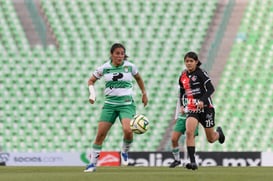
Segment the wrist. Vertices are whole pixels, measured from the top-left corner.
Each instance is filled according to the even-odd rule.
[[[89,92],[90,96],[89,94],[89,99],[94,100],[95,102],[96,96],[95,90],[93,85],[89,85],[88,88],[89,88]]]

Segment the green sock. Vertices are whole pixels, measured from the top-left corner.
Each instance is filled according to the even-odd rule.
[[[102,147],[103,146],[99,145],[94,144],[93,143],[92,148],[91,154],[90,163],[92,163],[96,166],[97,163],[99,158]]]
[[[172,149],[172,153],[174,157],[175,160],[180,161],[180,152],[179,147],[176,147]]]
[[[127,153],[130,149],[131,145],[133,141],[134,140],[125,140],[124,138],[122,146],[122,150],[120,150],[124,153]]]

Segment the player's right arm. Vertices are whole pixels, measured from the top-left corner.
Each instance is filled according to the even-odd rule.
[[[95,82],[103,76],[103,71],[106,64],[105,64],[101,66],[96,69],[91,75],[91,76],[88,81],[89,95],[89,101],[91,104],[95,104],[94,103],[96,99],[96,95],[94,87]]]
[[[91,104],[95,104],[94,103],[96,99],[96,95],[94,87],[94,85],[97,79],[94,75],[91,75],[91,76],[88,81],[89,95],[89,101]]]

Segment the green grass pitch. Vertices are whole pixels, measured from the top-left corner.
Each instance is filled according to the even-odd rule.
[[[181,167],[176,168],[158,167],[99,167],[95,173],[84,173],[83,171],[84,167],[0,167],[0,180],[3,181],[166,181],[236,181],[273,181],[273,167],[201,167],[196,171],[188,170]]]

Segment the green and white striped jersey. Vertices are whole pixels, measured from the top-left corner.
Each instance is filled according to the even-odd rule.
[[[133,100],[132,96],[133,92],[133,75],[137,75],[138,71],[137,67],[132,63],[126,60],[127,61],[124,61],[122,65],[116,67],[112,65],[111,61],[108,62],[97,68],[93,74],[96,78],[101,79],[99,78],[104,77],[105,81],[105,91],[104,89],[105,97],[105,103],[120,105],[126,105],[131,104]]]

